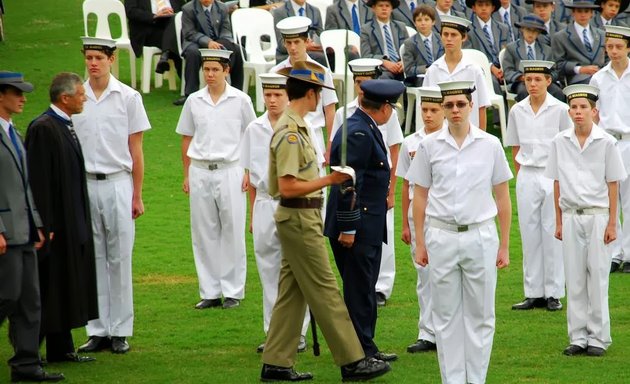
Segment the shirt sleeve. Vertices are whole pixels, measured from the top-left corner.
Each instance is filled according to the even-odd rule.
[[[408,171],[405,177],[409,182],[426,188],[430,188],[432,184],[432,172],[427,145],[423,140],[419,145]]]
[[[239,163],[243,168],[247,169],[251,169],[251,148],[252,134],[253,124],[250,123],[248,127],[247,127],[243,136],[240,143],[240,150]]]
[[[405,177],[409,169],[411,162],[411,158],[409,152],[407,141],[403,141],[400,149],[399,154],[395,175],[399,177]]]
[[[476,69],[475,81],[476,85],[476,92],[478,92],[478,96],[477,99],[479,104],[477,108],[487,107],[491,105],[490,99],[489,90],[485,82],[485,78],[480,68],[475,67]]]
[[[494,162],[492,178],[492,185],[494,186],[510,180],[513,176],[511,171],[504,151],[498,139],[493,140],[494,144]]]
[[[605,167],[606,177],[605,177],[607,182],[621,181],[626,179],[627,175],[623,161],[618,147],[616,143],[609,143],[609,150],[606,151],[606,163]]]
[[[186,136],[193,136],[195,131],[194,121],[193,118],[191,106],[191,98],[188,98],[185,103],[180,116],[176,129],[176,133]]]
[[[510,111],[508,121],[505,142],[507,146],[520,146],[520,143],[518,135],[516,119],[515,106]]]
[[[274,147],[270,148],[275,152],[276,158],[276,171],[277,177],[290,176],[298,177],[301,151],[301,145],[299,135],[295,132],[289,131],[281,132],[281,136],[276,142]]]
[[[389,147],[402,143],[404,138],[403,133],[398,119],[397,110],[393,109],[390,119],[386,122],[387,136],[387,141],[386,145]]]
[[[337,104],[338,100],[334,86],[332,75],[330,70],[326,70],[325,75],[325,85],[334,89],[324,88],[322,90],[322,104],[324,107],[331,104]]]
[[[243,120],[242,121],[242,132],[244,132],[248,125],[250,125],[256,118],[256,116],[251,99],[249,96],[243,101],[242,108],[243,108],[242,113]]]
[[[134,92],[127,102],[127,112],[129,128],[129,135],[144,131],[151,129],[151,126],[145,109],[143,105],[142,99],[139,93]]]
[[[557,157],[558,156],[557,151],[557,146],[558,142],[561,138],[558,134],[552,142],[548,158],[547,159],[547,164],[546,168],[544,172],[544,176],[549,178],[553,180],[558,180],[559,178],[558,166]]]

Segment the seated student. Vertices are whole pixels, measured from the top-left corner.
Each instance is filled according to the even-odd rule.
[[[542,19],[534,15],[526,15],[520,23],[516,23],[517,28],[521,30],[522,37],[515,42],[507,45],[505,55],[502,63],[506,80],[509,86],[510,92],[517,94],[516,100],[520,101],[526,98],[528,94],[523,79],[523,73],[520,63],[523,60],[552,60],[551,48],[541,43],[537,37],[541,34],[547,34]],[[560,101],[566,101],[561,88],[553,82],[557,80],[557,70],[553,69],[551,72],[552,81],[548,88],[548,92]]]
[[[282,20],[288,17],[295,16],[301,16],[309,18],[311,22],[308,32],[307,50],[310,57],[323,66],[327,65],[324,53],[319,42],[319,36],[324,29],[321,14],[319,9],[307,3],[306,0],[287,0],[283,5],[273,10],[272,13],[274,20],[274,25],[276,25]],[[277,49],[276,52],[276,62],[278,63],[286,59],[289,55],[283,41],[282,33],[276,28]]]
[[[518,27],[515,27],[514,23],[521,21],[524,16],[528,14],[527,10],[523,7],[512,4],[510,0],[500,0],[500,7],[498,8],[498,12],[492,13],[492,19],[497,22],[500,22],[507,26],[509,31],[509,35],[508,42],[516,41],[520,36]]]
[[[557,65],[560,75],[566,77],[568,84],[588,84],[592,75],[605,65],[605,51],[603,47],[605,36],[604,31],[597,28],[591,28],[590,24],[593,14],[593,10],[599,7],[591,0],[575,0],[570,4],[565,5],[572,10],[575,21],[570,24],[563,30],[555,34],[552,38],[552,48],[553,60]]]
[[[433,0],[403,0],[398,7],[395,8],[392,14],[392,19],[399,21],[403,23],[408,27],[415,28],[415,24],[413,16],[413,13],[418,6],[425,4],[431,6],[435,4]]]
[[[525,0],[528,4],[532,4],[532,12],[543,20],[547,34],[539,34],[538,40],[542,43],[550,47],[551,45],[551,37],[557,32],[565,28],[565,24],[552,17],[554,9],[554,2],[559,0]]]
[[[435,7],[436,15],[434,27],[434,32],[439,35],[441,30],[441,23],[440,18],[445,15],[456,16],[462,18],[467,18],[466,13],[456,10],[453,0],[436,0]]]
[[[602,356],[611,343],[610,318],[608,302],[609,272],[611,256],[609,244],[616,239],[617,210],[619,181],[626,179],[627,174],[615,139],[592,121],[597,114],[596,103],[600,90],[592,85],[571,85],[564,89],[569,105],[569,113],[575,127],[559,133],[553,140],[544,175],[554,180],[554,188],[556,219],[555,237],[562,241],[567,297],[567,324],[570,344],[564,349],[563,354],[569,356],[585,354],[592,356]]]
[[[618,15],[626,9],[630,3],[630,0],[596,0],[595,2],[600,8],[599,12],[596,12],[591,22],[591,25],[597,28],[604,29],[604,25],[622,26],[626,26],[626,21],[621,21]]]
[[[476,90],[472,92],[473,108],[478,110],[478,113],[471,113],[470,116],[471,123],[483,130],[486,130],[486,107],[490,105],[488,90],[482,70],[479,66],[463,57],[462,46],[467,39],[471,21],[453,16],[441,16],[442,25],[441,34],[441,39],[444,45],[445,54],[436,60],[427,71],[423,83],[423,87],[432,86],[437,86],[439,82],[452,81],[474,81]]]
[[[391,19],[392,11],[400,4],[399,0],[368,0],[367,5],[371,7],[375,17],[361,28],[361,56],[364,58],[376,58],[383,61],[383,72],[381,76],[382,79],[392,79],[403,80],[404,76],[403,67],[399,52],[400,47],[408,37],[408,33],[405,26],[402,22],[396,21]]]
[[[326,12],[325,30],[342,29],[352,30],[360,36],[361,30],[361,26],[371,21],[373,17],[372,9],[368,6],[365,0],[334,0],[332,4],[327,7]]]
[[[156,67],[156,72],[160,74],[166,72],[169,68],[168,59],[173,60],[178,73],[181,77],[182,60],[179,54],[177,45],[174,22],[174,15],[181,10],[183,0],[126,0],[124,4],[129,26],[129,35],[136,58],[142,56],[142,50],[144,46],[157,47],[163,51]]]
[[[451,0],[452,4],[452,8],[453,10],[458,12],[461,14],[465,15],[466,18],[470,18],[472,15],[472,11],[467,5],[465,0]]]
[[[501,49],[508,43],[509,37],[509,30],[503,23],[493,22],[491,17],[492,13],[496,12],[500,6],[500,0],[466,0],[466,4],[472,9],[473,15],[470,20],[472,21],[470,36],[471,47],[484,53],[487,57],[491,65],[490,69],[492,74],[494,93],[501,95],[500,81],[503,82],[503,72],[501,69],[498,56]]]
[[[406,78],[414,78],[425,73],[427,68],[438,58],[443,55],[444,49],[439,34],[433,32],[436,16],[436,11],[431,7],[426,5],[422,5],[414,10],[414,20],[418,33],[406,40],[404,46],[403,60]]]
[[[202,63],[200,49],[225,49],[233,52],[230,58],[230,73],[231,85],[240,90],[243,84],[243,59],[241,55],[241,50],[233,41],[232,30],[228,7],[220,1],[210,0],[193,0],[182,6],[182,55],[186,61],[185,74],[185,95],[172,103],[176,105],[183,105],[189,95],[199,90],[199,73]]]

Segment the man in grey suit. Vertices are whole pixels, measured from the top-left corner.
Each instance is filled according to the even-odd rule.
[[[371,9],[367,4],[365,0],[334,0],[333,4],[329,5],[326,10],[326,17],[325,30],[342,29],[352,30],[360,36],[361,30],[361,26],[371,21],[374,15]],[[352,4],[352,8],[349,8],[350,3]],[[356,11],[356,21],[354,14]]]
[[[524,16],[526,16],[528,12],[525,8],[512,4],[510,0],[500,0],[500,7],[498,8],[498,12],[492,13],[492,19],[498,23],[502,23],[508,27],[510,36],[508,39],[508,43],[515,41],[521,37],[520,34],[519,28],[514,25],[516,22],[520,22]]]
[[[403,81],[404,77],[402,61],[399,52],[401,46],[408,37],[408,33],[405,25],[401,22],[393,20],[391,17],[393,9],[397,8],[400,4],[400,0],[368,0],[368,4],[374,13],[375,17],[368,23],[362,26],[360,39],[361,49],[361,56],[364,58],[376,58],[382,60],[383,62],[381,79],[395,79]]]
[[[302,16],[311,19],[311,25],[308,32],[309,38],[307,42],[307,51],[309,56],[326,68],[327,64],[323,51],[319,42],[319,36],[324,29],[324,24],[322,20],[321,14],[319,9],[307,3],[306,0],[286,0],[283,5],[277,8],[272,11],[275,26],[282,20],[291,16]],[[276,54],[276,62],[280,63],[288,58],[288,54],[283,41],[282,33],[276,28],[277,47]]]
[[[599,8],[592,0],[574,0],[572,4],[565,3],[565,6],[571,9],[575,21],[571,23],[563,30],[555,34],[552,38],[552,51],[554,60],[557,64],[561,76],[565,76],[569,85],[576,84],[588,84],[592,75],[605,65],[605,51],[603,47],[605,38],[605,32],[597,28],[591,28],[590,23],[593,14],[593,10]]]
[[[26,99],[23,92],[31,92],[33,88],[32,84],[24,82],[22,74],[10,72],[0,72],[0,174],[2,178],[0,185],[0,326],[7,317],[10,323],[9,336],[13,346],[14,356],[9,360],[12,381],[57,381],[65,379],[62,374],[45,372],[42,368],[39,352],[39,336],[41,316],[41,310],[37,256],[35,250],[42,247],[44,239],[41,229],[42,223],[34,204],[29,184],[25,149],[12,123],[12,115],[22,112]]]
[[[520,64],[522,60],[552,61],[551,47],[541,43],[537,36],[547,34],[543,20],[537,16],[533,15],[526,15],[521,21],[514,24],[521,32],[522,37],[516,41],[507,45],[505,53],[501,64],[504,72],[504,75],[510,91],[517,94],[516,101],[520,101],[526,98],[528,94],[523,78],[524,74],[523,69]],[[566,100],[561,88],[555,82],[558,76],[557,70],[552,67],[550,75],[552,80],[551,84],[547,87],[547,91],[559,100],[564,101]]]
[[[402,0],[399,6],[395,8],[392,14],[392,19],[403,23],[407,26],[415,29],[416,27],[414,20],[413,13],[416,8],[420,5],[425,4],[434,7],[436,2],[433,0]]]
[[[185,96],[176,100],[174,105],[183,105],[188,96],[199,89],[199,72],[202,61],[199,49],[226,49],[233,52],[230,59],[230,71],[231,85],[238,89],[243,89],[243,60],[239,46],[233,42],[232,31],[228,7],[222,1],[208,0],[193,0],[182,6],[182,34],[183,38],[182,55],[186,61],[184,77],[185,81]]]

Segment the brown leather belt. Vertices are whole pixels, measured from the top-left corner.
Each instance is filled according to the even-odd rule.
[[[321,209],[323,203],[323,199],[319,197],[315,197],[309,198],[303,197],[305,198],[291,198],[285,199],[281,197],[279,205],[287,208],[310,209]]]

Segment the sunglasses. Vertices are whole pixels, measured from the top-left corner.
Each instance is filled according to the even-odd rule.
[[[443,106],[444,109],[452,109],[455,107],[459,108],[457,109],[462,109],[468,106],[469,105],[468,102],[465,102],[461,101],[456,103],[450,102],[444,103]]]

